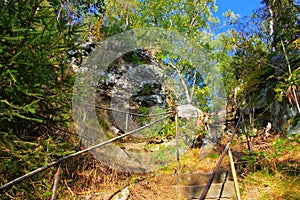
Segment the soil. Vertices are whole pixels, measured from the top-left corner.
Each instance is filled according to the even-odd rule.
[[[177,167],[177,163],[175,162],[153,173],[141,174],[132,174],[127,176],[119,177],[123,180],[116,180],[109,182],[111,183],[104,182],[98,185],[98,188],[94,185],[93,189],[84,191],[76,195],[66,197],[65,199],[99,199],[104,200],[113,199],[113,196],[119,193],[128,186],[130,192],[127,199],[132,200],[155,199],[160,200],[195,199],[192,197],[198,197],[211,176],[211,174],[218,160],[218,153],[214,150],[204,158],[199,158],[200,149],[196,148],[197,149],[189,149],[181,158],[181,169],[180,182],[178,182]],[[222,164],[220,172],[216,176],[212,188],[217,187],[217,191],[213,196],[218,197],[221,188],[224,182],[226,173],[229,169],[229,163],[228,158],[225,158]],[[226,184],[232,184],[226,187],[232,197],[234,192],[233,189],[231,176],[229,175],[226,180]],[[115,178],[119,178],[117,174]]]
[[[121,192],[124,188],[128,187],[129,193],[127,200],[141,200],[145,199],[170,200],[182,200],[187,199],[191,200],[198,199],[202,192],[201,192],[208,181],[228,140],[229,136],[223,136],[219,144],[214,147],[211,151],[206,153],[206,156],[201,156],[203,149],[196,148],[188,149],[184,155],[180,159],[180,182],[178,182],[177,169],[177,162],[175,161],[169,165],[164,167],[157,171],[151,173],[139,174],[124,174],[111,170],[102,170],[104,174],[105,180],[93,184],[88,191],[86,186],[81,193],[76,193],[70,197],[62,198],[60,199],[91,199],[112,200],[115,195]],[[225,188],[223,191],[223,199],[235,199],[234,186],[232,180],[232,176],[230,172],[229,159],[227,155],[223,160],[219,173],[215,178],[209,193],[211,199],[218,199],[221,187]],[[248,183],[243,183],[244,178],[248,176],[250,172],[244,157],[249,153],[246,139],[242,137],[236,137],[231,147],[237,170],[239,183],[240,185]],[[273,136],[273,138],[264,139],[262,138],[252,138],[251,148],[255,153],[260,151],[269,152],[271,145],[278,136]],[[292,156],[284,155],[276,160],[277,164],[284,163],[288,166],[293,169],[297,168],[299,163],[299,153],[289,151]],[[254,190],[256,186],[250,190],[247,190],[247,196],[255,198],[257,195]],[[133,148],[138,148],[138,145],[130,147]],[[250,188],[247,184],[245,188]]]

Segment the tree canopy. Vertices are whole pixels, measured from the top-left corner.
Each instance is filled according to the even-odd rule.
[[[225,14],[231,23],[228,31],[216,34],[212,28],[222,26],[214,15],[217,9],[216,0],[107,0],[9,0],[0,2],[0,149],[4,164],[0,166],[1,185],[27,172],[75,150],[76,139],[65,136],[70,128],[72,133],[71,103],[72,91],[76,74],[70,65],[69,52],[79,50],[86,41],[98,43],[105,40],[109,37],[128,30],[139,28],[154,27],[177,31],[205,51],[207,56],[212,61],[208,64],[216,65],[223,82],[216,83],[216,87],[225,86],[227,97],[227,105],[232,104],[235,110],[243,110],[245,127],[262,127],[270,121],[276,131],[285,134],[288,126],[298,124],[300,117],[300,34],[300,6],[297,1],[287,0],[262,0],[260,6],[250,17],[239,19],[229,13]],[[163,50],[148,51],[162,64],[177,72],[190,88],[182,92],[187,96],[187,103],[195,103],[205,111],[209,112],[210,95],[216,95],[205,83],[206,79],[213,81],[215,77],[203,76],[191,60],[184,60],[175,52]],[[31,199],[37,195],[41,198],[49,197],[52,172],[42,180],[35,178],[32,183],[25,183],[9,190],[8,195]],[[41,187],[32,191],[27,189],[38,182]],[[135,61],[136,57],[129,55],[129,61]]]

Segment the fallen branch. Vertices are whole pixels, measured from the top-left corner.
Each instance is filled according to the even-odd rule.
[[[60,178],[61,166],[61,164],[59,164],[57,171],[54,177],[54,181],[53,185],[52,194],[51,200],[56,200],[57,195],[56,194],[56,193],[58,186]]]

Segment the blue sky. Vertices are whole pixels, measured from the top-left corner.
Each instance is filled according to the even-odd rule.
[[[240,18],[242,18],[246,16],[250,16],[254,11],[255,10],[261,6],[260,1],[261,0],[216,0],[216,5],[218,6],[218,10],[214,15],[214,16],[219,18],[221,23],[217,26],[212,26],[212,31],[216,34],[224,32],[228,31],[227,30],[232,28],[232,26],[227,23],[224,23],[224,18],[221,14],[229,10],[230,10],[235,14],[239,14]]]
[[[216,0],[216,4],[218,7],[217,15],[221,20],[221,17],[222,13],[230,9],[232,11],[236,14],[240,14],[241,17],[249,15],[251,15],[253,10],[254,10],[259,7],[260,3],[260,0]]]

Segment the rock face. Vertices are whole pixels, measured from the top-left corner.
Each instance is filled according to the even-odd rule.
[[[99,87],[98,93],[99,103],[109,105],[112,109],[135,113],[146,114],[151,113],[154,108],[158,112],[168,108],[166,99],[167,93],[164,82],[164,73],[160,66],[156,63],[146,64],[134,64],[126,61],[121,58],[118,62],[105,72],[105,78],[99,82],[98,89]],[[111,112],[110,119],[114,120],[115,125],[122,130],[130,131],[137,128],[136,122],[134,116],[129,116],[123,113],[115,112]]]
[[[151,109],[160,110],[168,108],[166,99],[167,91],[164,81],[165,76],[163,70],[154,57],[150,52],[143,50],[135,50],[137,51],[129,52],[121,57],[113,63],[103,72],[101,80],[98,81],[97,101],[96,103],[104,107],[108,107],[119,110],[136,113],[151,113]],[[75,72],[88,70],[81,65],[86,57],[93,52],[97,44],[98,43],[88,42],[87,43],[80,45],[80,50],[73,51],[69,51],[69,61],[72,67]],[[131,116],[129,119],[129,124],[125,125],[124,122],[128,120],[127,117],[124,113],[110,112],[110,120],[116,121],[112,124],[122,130],[130,131],[137,128]],[[142,110],[139,108],[143,107]]]
[[[75,72],[79,71],[81,69],[80,67],[83,60],[92,52],[93,52],[95,47],[96,47],[96,43],[92,42],[87,42],[80,45],[78,50],[70,50],[68,53],[68,55],[69,61],[72,67]]]
[[[100,125],[100,128],[93,128],[90,121],[86,120],[84,126],[83,136],[89,139],[83,143],[87,146],[91,145],[91,141],[97,142],[106,140],[119,135],[133,131],[162,117],[161,116],[149,117],[144,115],[164,113],[169,110],[172,105],[177,105],[173,102],[185,103],[179,100],[178,96],[183,100],[186,93],[181,91],[185,90],[178,85],[183,83],[175,76],[177,72],[173,69],[169,69],[165,66],[161,66],[147,51],[140,50],[123,55],[108,66],[105,71],[99,72],[101,76],[100,80],[93,81],[92,84],[97,90],[91,104],[94,103],[97,107],[96,114],[89,118],[95,119],[95,124]],[[180,155],[192,145],[199,128],[197,121],[202,111],[192,105],[181,105],[176,108],[180,117],[188,120],[182,121],[178,130],[180,136],[177,148],[173,138],[175,134],[174,129],[174,115],[139,132],[131,135],[125,138],[119,143],[108,145],[93,152],[100,160],[106,163],[112,164],[121,170],[142,172],[156,169],[173,161],[175,153],[178,147]],[[207,153],[213,145],[218,137],[218,130],[212,126],[209,131],[213,134],[208,134],[204,137],[199,139],[203,141],[199,147],[206,146]],[[149,145],[143,148],[131,148],[132,144],[139,144],[151,140],[157,136],[163,136],[168,139],[162,141],[163,144]],[[91,113],[85,106],[80,106],[79,112],[84,113],[85,116]],[[77,66],[79,70],[90,70],[83,67]],[[74,63],[81,61],[74,59]],[[130,145],[125,146],[126,142]],[[86,45],[91,47],[94,45]]]
[[[188,105],[181,105],[177,107],[178,116],[185,119],[189,119],[193,118],[195,119],[199,118],[199,117],[202,112],[202,111],[195,107],[195,106],[187,104]]]

